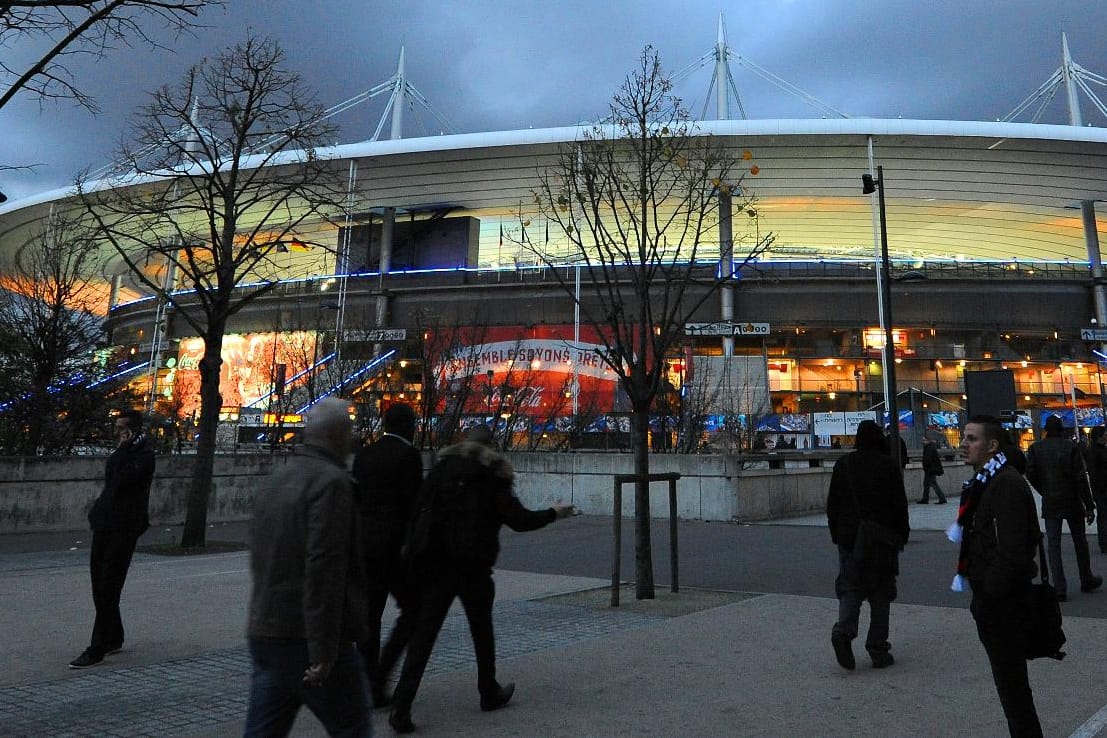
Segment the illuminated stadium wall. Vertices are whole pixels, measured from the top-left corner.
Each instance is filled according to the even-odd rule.
[[[736,319],[769,323],[768,335],[735,341],[737,353],[765,362],[772,415],[865,410],[879,403],[882,394],[874,263],[874,202],[860,192],[860,174],[869,170],[869,146],[887,181],[887,215],[901,403],[913,404],[918,417],[947,413],[962,405],[964,371],[1007,366],[1015,371],[1018,403],[1034,417],[1075,404],[1087,412],[1103,405],[1099,363],[1081,333],[1097,313],[1086,236],[1099,225],[1082,219],[1079,203],[1107,201],[1107,131],[1097,128],[955,121],[808,120],[705,122],[701,127],[737,151],[751,150],[760,171],[746,180],[759,217],[742,221],[736,240],[773,232],[775,245],[763,261],[742,273],[735,295]],[[326,370],[351,373],[373,356],[374,343],[352,335],[379,327],[406,328],[409,339],[394,345],[393,379],[369,371],[361,384],[375,409],[405,393],[408,400],[433,372],[419,357],[427,310],[457,326],[481,326],[504,331],[493,343],[563,340],[573,320],[572,301],[522,243],[532,243],[552,253],[567,252],[564,235],[528,210],[538,172],[581,135],[577,127],[358,143],[331,148],[336,175],[345,177],[350,161],[358,164],[348,212],[301,228],[299,243],[274,257],[253,280],[282,282],[271,294],[236,317],[230,330],[243,336],[306,332],[319,337],[314,350],[320,359],[341,348],[343,366]],[[148,356],[156,304],[116,264],[105,276],[123,275],[109,322],[113,343]],[[0,270],[52,208],[65,207],[69,193],[57,192],[0,207]],[[384,212],[396,210],[391,273],[378,274]],[[170,314],[171,355],[183,364],[189,331]],[[227,398],[257,397],[271,377],[227,384]],[[719,338],[689,338],[685,349],[698,357],[721,353]],[[261,359],[239,373],[263,377],[257,366],[284,362],[291,377],[302,363]],[[542,396],[554,396],[565,378],[545,370]],[[718,320],[718,304],[711,301],[698,319]],[[487,368],[474,368],[468,375],[487,382]],[[711,233],[705,252],[718,253]],[[345,322],[336,322],[340,301]]]

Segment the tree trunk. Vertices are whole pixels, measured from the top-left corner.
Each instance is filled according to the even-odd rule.
[[[188,494],[186,516],[181,542],[183,548],[200,548],[206,545],[207,514],[212,488],[212,480],[218,428],[222,399],[219,389],[222,362],[221,349],[224,327],[221,323],[212,327],[205,336],[205,353],[199,365],[201,380],[200,386],[201,402],[199,423],[199,435],[193,472]]]
[[[650,508],[649,483],[643,478],[635,483],[635,550],[636,572],[636,599],[651,599],[655,598],[650,525],[651,521]],[[647,475],[649,471],[648,429],[649,425],[649,410],[635,409],[632,415],[631,442],[634,458],[634,474],[639,475]]]

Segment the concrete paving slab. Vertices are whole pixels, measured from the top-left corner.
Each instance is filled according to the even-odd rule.
[[[519,684],[515,699],[502,712],[479,712],[471,645],[463,616],[454,607],[413,710],[420,736],[1003,736],[1006,730],[985,659],[967,608],[897,603],[892,611],[893,668],[873,671],[858,645],[859,669],[848,673],[836,665],[828,640],[838,605],[832,597],[685,588],[672,597],[659,585],[657,601],[635,602],[626,588],[621,609],[605,607],[608,579],[499,569],[496,622],[501,680]],[[5,633],[4,670],[0,671],[0,733],[6,736],[241,736],[248,692],[249,664],[243,634],[249,583],[245,552],[178,558],[137,555],[123,599],[128,648],[102,665],[79,673],[64,668],[86,643],[91,622],[86,550],[50,550],[22,544],[23,553],[0,554],[0,626]],[[1086,738],[1102,733],[1107,720],[1103,685],[1107,663],[1107,618],[1070,616],[1066,611],[1067,660],[1032,662],[1031,679],[1046,735]],[[721,547],[721,541],[777,541],[780,551],[762,550],[761,559],[779,557],[793,536],[747,536],[736,526],[721,529],[716,556],[733,560],[742,546]],[[292,735],[323,736],[319,722],[304,712]],[[391,735],[382,711],[374,716],[378,735]],[[1103,595],[1078,597],[1094,613]],[[950,505],[911,513],[937,516],[953,509]],[[826,545],[816,545],[809,556],[824,556]],[[808,540],[826,544],[813,530]]]

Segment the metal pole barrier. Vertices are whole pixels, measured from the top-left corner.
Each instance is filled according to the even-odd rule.
[[[676,478],[670,477],[668,485],[669,493],[670,525],[670,548],[671,570],[671,592],[675,593],[679,593],[678,538],[677,513],[676,506]]]
[[[614,550],[612,576],[611,607],[619,607],[620,587],[621,530],[621,482],[617,477],[614,482],[613,504]]]

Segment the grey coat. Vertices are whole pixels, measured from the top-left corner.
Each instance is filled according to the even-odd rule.
[[[356,514],[353,481],[342,462],[323,448],[306,445],[283,464],[278,464],[258,491],[251,528],[251,567],[253,582],[247,633],[252,638],[306,639],[311,663],[334,664],[340,642],[362,640],[368,619],[367,591],[360,537],[360,515]]]

